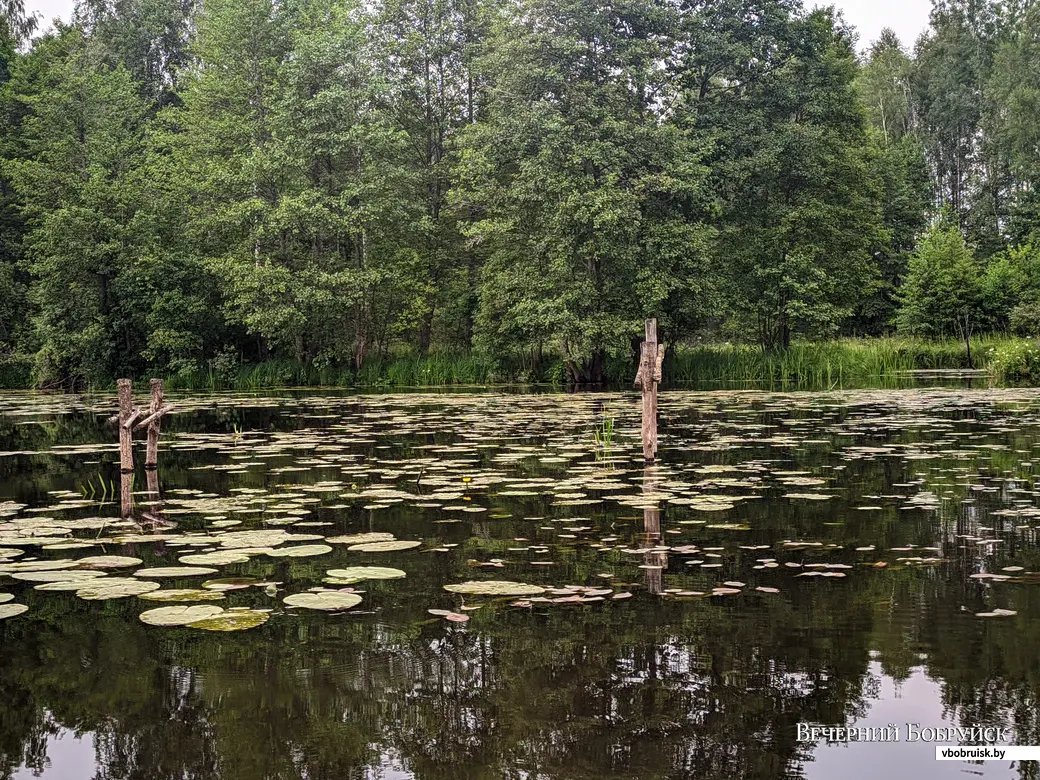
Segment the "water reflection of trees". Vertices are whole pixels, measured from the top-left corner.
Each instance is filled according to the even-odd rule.
[[[968,576],[984,565],[991,571],[1019,541],[1027,553],[1034,540],[1013,532],[1015,521],[990,514],[1018,494],[988,493],[969,506],[967,480],[943,473],[949,463],[882,458],[848,461],[833,479],[837,499],[808,507],[772,500],[767,514],[752,505],[737,508],[733,520],[752,520],[751,544],[807,536],[843,544],[942,544],[942,567],[858,571],[838,584],[788,578],[782,594],[675,603],[643,596],[620,607],[559,607],[547,613],[511,611],[486,616],[477,611],[464,631],[425,621],[426,594],[439,592],[448,562],[409,573],[410,591],[379,617],[275,620],[260,630],[227,636],[145,628],[136,621],[137,606],[88,604],[55,593],[33,601],[30,614],[0,627],[0,763],[43,769],[48,739],[61,728],[93,733],[98,761],[96,780],[307,778],[311,780],[360,780],[368,766],[397,763],[423,778],[763,778],[796,777],[809,755],[795,740],[798,721],[844,723],[863,714],[872,650],[885,672],[900,681],[921,667],[941,684],[945,709],[960,723],[1015,726],[1019,744],[1040,744],[1039,589],[991,590]],[[921,478],[954,485],[939,512],[901,511],[895,502],[875,514],[849,511],[861,497]],[[16,432],[26,449],[96,437],[96,431],[21,427]],[[188,472],[198,455],[173,451],[164,463],[164,482],[203,485],[199,472]],[[985,452],[991,474],[1020,469],[1015,450],[1030,449],[1031,441],[1008,433],[1008,452]],[[1010,541],[991,556],[958,543],[956,534],[981,534],[990,526]],[[834,465],[830,446],[790,454],[801,469]],[[989,603],[1018,610],[1017,619],[989,622],[964,615]],[[57,459],[7,460],[0,479],[19,479],[38,460],[63,468]],[[570,563],[579,581],[594,576],[599,564],[578,557]],[[508,547],[513,525],[488,526],[488,539]],[[734,463],[749,458],[747,451],[712,453],[718,463]],[[319,579],[322,564],[300,561],[301,579]],[[223,493],[227,477],[209,471],[205,487]],[[49,472],[34,472],[34,491],[51,487]],[[922,437],[887,432],[884,440],[911,443]],[[401,518],[401,528],[420,528],[423,518]],[[1023,777],[1036,778],[1035,767],[1024,766]]]
[[[78,732],[93,732],[98,756],[97,780],[176,778],[345,778],[397,755],[404,765],[423,778],[560,777],[779,777],[805,757],[794,740],[799,720],[842,721],[858,712],[868,652],[858,625],[868,615],[836,594],[819,594],[797,609],[783,599],[753,613],[725,605],[670,606],[650,603],[638,609],[574,612],[500,614],[465,631],[446,631],[440,623],[395,629],[362,620],[273,625],[251,634],[200,637],[187,632],[150,630],[134,622],[131,610],[112,604],[100,621],[74,614],[8,624],[0,666],[3,748],[7,766],[42,766],[47,737],[58,724]]]

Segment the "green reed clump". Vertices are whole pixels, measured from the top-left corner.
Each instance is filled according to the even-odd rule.
[[[970,368],[964,343],[954,341],[934,342],[892,338],[877,339],[844,339],[826,342],[796,343],[786,350],[768,351],[753,345],[721,344],[678,348],[666,369],[666,379],[673,382],[753,383],[770,386],[839,387],[852,384],[870,383],[896,378],[916,370],[962,370]],[[982,368],[988,345],[993,339],[985,339],[973,344],[973,354],[977,368]]]
[[[605,449],[609,448],[613,445],[614,435],[614,424],[615,422],[613,417],[609,417],[603,419],[597,429],[593,431],[594,445],[598,448]]]

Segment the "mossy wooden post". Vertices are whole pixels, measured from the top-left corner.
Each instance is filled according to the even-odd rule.
[[[117,383],[119,400],[119,414],[118,421],[120,460],[121,515],[124,519],[132,516],[132,480],[134,469],[132,443],[132,425],[136,416],[133,409],[132,382],[128,379],[119,379]]]
[[[655,461],[658,441],[657,432],[657,395],[658,385],[661,380],[661,369],[664,351],[658,344],[656,317],[645,320],[645,338],[641,345],[640,363],[634,384],[642,390],[642,424],[641,431],[644,459],[648,464]]]
[[[145,469],[152,470],[157,469],[158,448],[160,432],[161,416],[155,416],[162,410],[164,398],[164,384],[162,379],[154,378],[150,380],[151,392],[150,419],[147,428],[147,439]]]

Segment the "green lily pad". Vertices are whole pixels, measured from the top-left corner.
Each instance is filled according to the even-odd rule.
[[[314,541],[320,541],[324,539],[323,535],[311,534],[292,534],[280,529],[275,530],[265,530],[230,532],[220,537],[220,543],[222,547],[228,549],[262,547],[272,547],[287,543]]]
[[[247,610],[228,610],[219,615],[199,620],[189,623],[188,627],[202,630],[227,632],[245,630],[257,627],[266,623],[271,613],[255,610]]]
[[[90,556],[92,557],[83,558],[76,561],[77,565],[95,568],[123,568],[137,566],[144,562],[140,558],[125,556]]]
[[[445,585],[444,589],[453,593],[468,595],[504,596],[523,596],[536,595],[545,592],[545,588],[539,586],[509,581],[468,581],[464,583]]]
[[[38,584],[34,586],[34,590],[50,592],[77,591],[92,585],[107,582],[113,578],[104,577],[100,578],[79,578],[57,581],[49,581]]]
[[[331,544],[345,544],[350,545],[390,541],[394,540],[394,534],[382,532],[369,532],[367,533],[359,533],[327,538],[325,541]]]
[[[266,553],[269,557],[309,557],[326,554],[334,549],[330,546],[321,544],[313,545],[302,545],[285,548],[278,548]]]
[[[366,543],[352,545],[348,547],[348,551],[361,552],[387,552],[411,549],[422,545],[420,541],[396,540],[389,541]]]
[[[139,595],[141,599],[153,601],[168,602],[213,601],[225,599],[223,592],[217,590],[195,589],[162,589]]]
[[[218,572],[217,569],[201,567],[182,566],[184,567],[161,567],[142,569],[134,572],[133,576],[137,577],[154,578],[171,578],[188,577],[209,575]]]
[[[250,577],[232,577],[203,581],[201,588],[209,590],[222,591],[242,589],[255,585],[259,581]]]
[[[29,582],[87,581],[107,576],[104,572],[96,571],[68,570],[58,570],[56,571],[44,571],[22,572],[9,575],[14,579]]]
[[[76,590],[76,596],[88,600],[104,600],[137,596],[160,588],[159,583],[141,581],[129,578],[108,578],[101,580],[91,581],[83,587]]]
[[[156,626],[184,626],[197,621],[213,618],[224,613],[223,608],[212,605],[194,605],[190,606],[177,606],[161,607],[145,611],[139,615],[139,619],[146,624]]]
[[[0,605],[10,601],[14,600],[14,595],[9,593],[0,593]]]
[[[5,574],[11,574],[20,572],[69,569],[78,566],[78,561],[62,559],[63,560],[43,561],[31,561],[18,563],[0,564],[0,575]]]
[[[241,563],[245,563],[249,561],[249,556],[236,551],[223,551],[217,552],[182,555],[178,560],[179,563],[185,564],[218,565],[216,566]]]
[[[348,609],[360,604],[362,600],[361,596],[351,593],[346,593],[338,591],[323,590],[316,592],[310,592],[293,594],[283,599],[283,603],[289,606],[325,611],[335,611]]]
[[[367,580],[386,580],[407,577],[407,572],[396,568],[367,566],[357,566],[340,569],[332,569],[325,572],[328,578],[338,584],[351,584]]]
[[[0,604],[0,620],[17,616],[24,613],[29,609],[25,605],[14,603],[9,604]]]

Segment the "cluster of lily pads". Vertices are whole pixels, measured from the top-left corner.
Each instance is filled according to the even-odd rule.
[[[209,579],[196,588],[163,588],[157,580],[205,578],[219,573],[218,566],[248,562],[252,557],[291,558],[313,557],[333,552],[333,545],[311,543],[322,540],[359,553],[377,553],[413,549],[421,542],[396,539],[389,533],[364,533],[327,538],[314,534],[293,534],[281,528],[253,530],[174,533],[125,533],[103,539],[110,544],[137,545],[160,542],[168,547],[185,549],[176,566],[143,567],[141,558],[122,555],[90,555],[81,558],[21,559],[33,545],[48,551],[94,546],[91,542],[81,543],[66,535],[75,530],[128,526],[127,521],[111,521],[101,518],[60,521],[37,516],[30,522],[10,521],[0,524],[0,540],[18,547],[0,547],[0,577],[33,584],[37,591],[70,591],[88,602],[132,597],[161,602],[221,601],[227,591],[259,586],[272,596],[278,593],[278,582],[260,582],[247,578]],[[216,631],[242,630],[264,624],[273,610],[199,604],[157,607],[141,613],[141,620],[149,625],[179,626]],[[363,601],[360,594],[325,588],[315,588],[283,598],[283,606],[332,612],[350,609]],[[373,566],[354,566],[327,570],[326,584],[345,587],[367,580],[382,580],[406,577],[405,570]],[[13,602],[13,594],[0,593],[0,620],[26,613],[26,605]],[[24,507],[5,504],[0,510],[11,514]]]
[[[480,396],[452,397],[411,395],[363,398],[249,399],[249,405],[295,407],[301,424],[293,431],[172,432],[163,446],[200,455],[195,469],[290,480],[297,473],[338,471],[340,478],[266,488],[232,487],[223,495],[182,487],[167,491],[160,507],[165,518],[205,524],[197,530],[145,532],[125,520],[73,515],[97,509],[98,501],[72,490],[54,491],[51,505],[31,508],[15,502],[0,503],[0,575],[31,583],[40,591],[72,591],[85,600],[133,597],[166,603],[208,602],[200,609],[157,607],[146,622],[207,628],[267,621],[270,611],[219,607],[222,581],[209,579],[198,588],[161,588],[157,580],[216,576],[220,568],[257,559],[311,558],[336,553],[394,553],[422,547],[422,543],[381,532],[334,535],[331,521],[312,518],[317,507],[376,522],[397,507],[429,514],[431,524],[475,523],[487,533],[498,520],[522,520],[537,539],[517,537],[492,557],[471,553],[472,568],[556,567],[573,550],[624,558],[649,576],[671,570],[718,575],[719,582],[694,588],[657,586],[651,591],[665,598],[735,595],[747,591],[778,593],[776,586],[741,582],[754,572],[839,582],[861,567],[938,566],[951,559],[939,545],[888,547],[889,556],[871,545],[840,545],[813,539],[780,539],[766,545],[741,544],[743,533],[753,530],[745,509],[764,499],[803,508],[849,497],[841,478],[847,464],[864,459],[893,459],[925,469],[889,494],[858,496],[858,512],[940,513],[952,500],[954,481],[974,480],[970,490],[982,495],[998,489],[975,474],[974,459],[993,449],[971,441],[948,414],[951,405],[995,410],[997,404],[1035,403],[1035,398],[1013,391],[978,393],[917,392],[900,396],[880,391],[819,395],[750,393],[662,394],[662,464],[645,470],[639,457],[635,405],[621,396]],[[446,586],[456,596],[502,596],[518,606],[593,603],[627,598],[631,591],[586,584],[551,587],[490,580]],[[284,597],[284,607],[336,611],[354,608],[363,599],[351,586],[364,581],[405,577],[402,568],[348,566],[328,569],[320,587]],[[177,552],[177,566],[138,568],[143,561],[129,556],[90,555],[80,559],[24,560],[26,548],[36,547],[41,555],[154,542]],[[632,510],[664,512],[662,540],[636,543],[622,530],[604,530],[601,518]],[[1013,507],[992,514],[1016,522],[1015,531],[1032,532],[1040,510],[1024,495]],[[391,460],[370,449],[391,427],[396,438],[416,442],[405,459]],[[616,442],[606,447],[594,444],[588,428],[603,414],[617,414]],[[1007,567],[997,574],[982,571],[975,579],[981,584],[1040,581],[1024,567]],[[47,454],[89,458],[113,450],[114,441],[53,447]],[[1001,537],[982,528],[957,538],[988,555],[1000,546]],[[815,446],[837,456],[810,469],[790,469],[797,452]],[[185,399],[180,414],[242,399]],[[0,619],[26,611],[8,594],[0,594]],[[893,440],[908,425],[928,434],[908,444]],[[723,452],[729,463],[706,463],[668,456],[680,450],[706,461]],[[429,544],[422,552],[452,553],[457,544]],[[61,414],[61,403],[42,399],[40,412]],[[1040,425],[1035,409],[1015,417],[1022,424]],[[275,588],[282,583],[227,583],[223,586]],[[933,465],[950,460],[963,460],[963,468]],[[674,536],[711,535],[712,543]],[[781,423],[763,421],[771,413],[784,414]],[[533,509],[519,518],[512,514],[516,506]],[[991,610],[980,615],[1005,616],[1011,610]],[[21,413],[1,403],[0,414]],[[991,430],[1002,430],[995,412]]]

